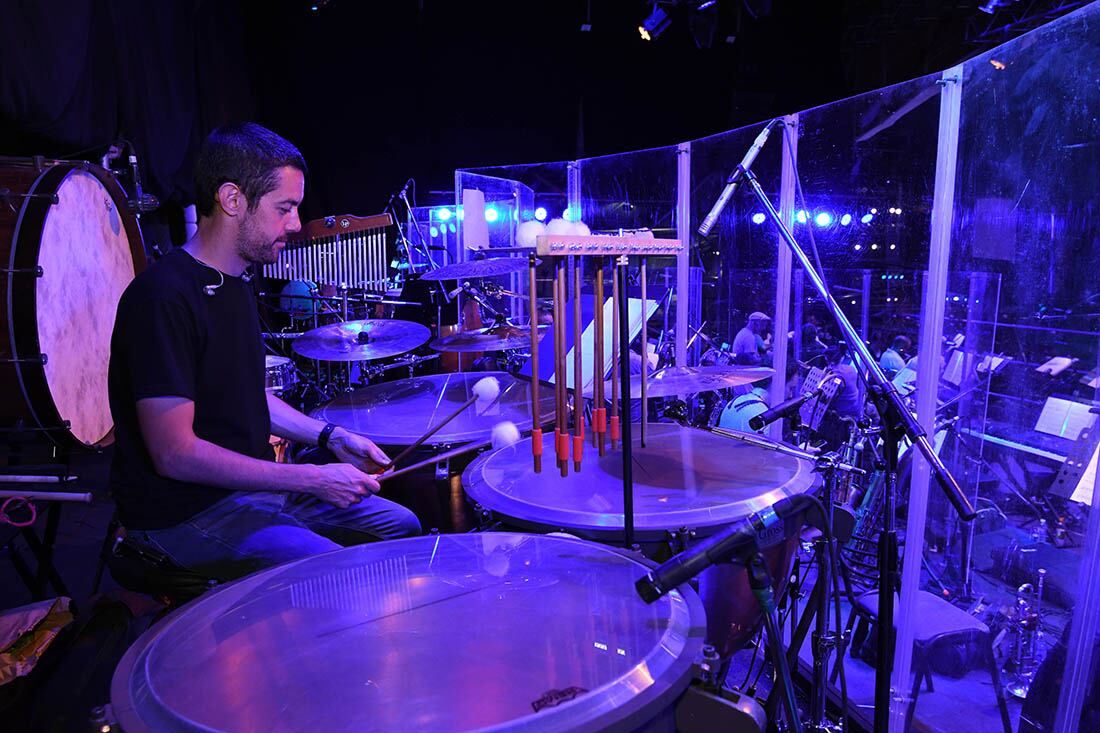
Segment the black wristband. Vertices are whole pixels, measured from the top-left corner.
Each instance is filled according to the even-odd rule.
[[[338,426],[332,423],[327,423],[321,430],[317,440],[317,446],[323,449],[327,449],[329,439],[332,433]]]

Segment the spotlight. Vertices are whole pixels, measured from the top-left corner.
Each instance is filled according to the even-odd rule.
[[[499,217],[499,211],[494,207],[490,206],[485,208],[485,218],[487,222],[492,223],[497,221]]]
[[[869,224],[874,218],[874,214],[868,213],[862,216],[860,220],[862,224]]]
[[[806,211],[801,209],[796,212],[795,217],[796,221],[801,224],[807,223],[808,216]]]
[[[452,213],[450,209],[446,208],[440,208],[436,210],[436,218],[440,221],[447,221],[452,218]]]
[[[439,236],[440,232],[438,228],[434,226],[432,226],[429,231],[430,231],[430,236],[434,238]]]
[[[845,213],[841,217],[839,222],[841,226],[848,226],[851,224],[852,218],[851,214]]]
[[[535,209],[534,216],[536,220],[541,221],[545,221],[548,214],[546,208],[540,206]]]
[[[766,219],[765,214],[761,212],[757,212],[752,215],[751,219],[752,223],[758,225],[763,223]]]
[[[819,228],[824,228],[830,226],[833,222],[833,215],[825,210],[815,215],[814,221]]]
[[[663,10],[655,3],[651,14],[637,27],[643,41],[647,41],[654,40],[667,29],[671,22],[671,20],[665,11]]]

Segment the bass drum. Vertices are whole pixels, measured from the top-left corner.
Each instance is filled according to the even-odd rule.
[[[5,264],[5,296],[0,304],[0,320],[7,326],[0,342],[0,389],[20,396],[0,401],[0,424],[12,426],[28,424],[43,431],[60,447],[101,447],[113,441],[113,423],[109,407],[107,384],[111,335],[120,295],[146,262],[140,231],[127,206],[125,192],[108,171],[88,163],[0,158],[0,190],[6,191],[9,206],[0,207],[0,256]]]

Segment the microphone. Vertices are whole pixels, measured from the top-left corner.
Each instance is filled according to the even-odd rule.
[[[138,214],[151,212],[159,208],[159,201],[155,196],[143,192],[142,189],[139,169],[136,155],[132,153],[128,156],[128,161],[131,167],[134,181],[135,191],[134,197],[126,201],[130,209]]]
[[[728,561],[737,550],[753,545],[757,539],[788,517],[800,513],[813,504],[813,500],[802,494],[780,500],[771,507],[755,513],[697,545],[674,556],[635,582],[635,588],[641,598],[650,604],[712,565]]]
[[[825,385],[823,384],[804,394],[788,400],[749,419],[749,425],[751,429],[758,430],[779,419],[787,417],[797,412],[802,405],[811,400],[820,397],[824,392]]]
[[[696,231],[702,236],[707,236],[716,223],[718,218],[732,196],[744,173],[751,166],[769,137],[772,128],[782,123],[778,118],[768,123],[755,140],[738,166],[730,173],[724,189],[710,211]]]

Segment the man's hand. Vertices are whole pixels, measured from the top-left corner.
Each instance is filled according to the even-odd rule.
[[[307,491],[322,500],[339,508],[345,508],[380,490],[379,481],[353,466],[342,462],[315,466],[316,473],[308,483]]]
[[[382,466],[389,464],[390,459],[373,441],[343,428],[336,428],[328,439],[328,448],[341,462],[352,465],[367,473],[379,473]],[[377,487],[372,491],[378,491]]]

